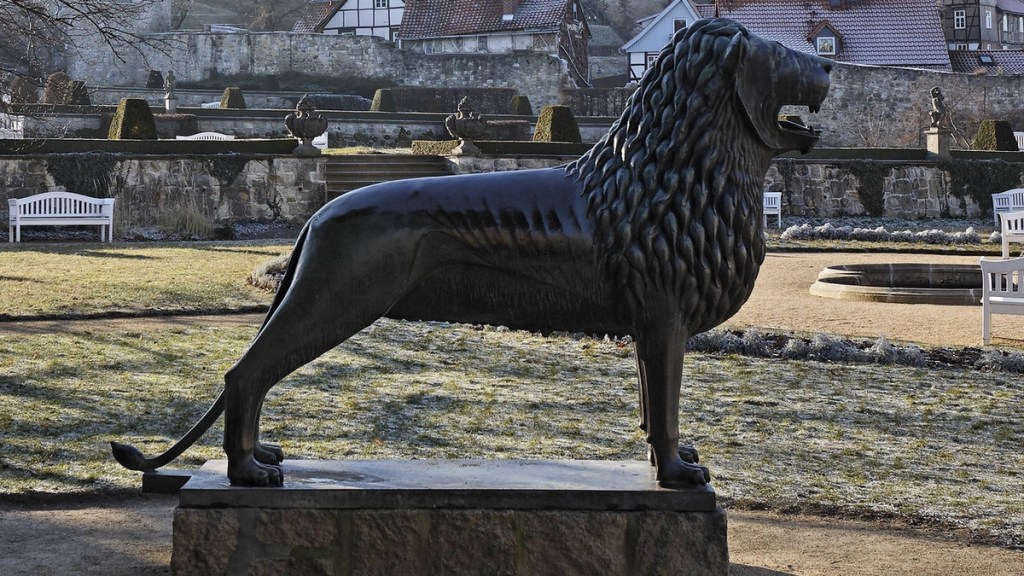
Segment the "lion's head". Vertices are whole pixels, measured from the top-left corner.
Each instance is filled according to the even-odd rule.
[[[765,251],[761,228],[761,190],[772,156],[788,150],[808,151],[818,140],[817,133],[800,125],[778,121],[782,106],[801,105],[816,113],[829,88],[830,61],[796,52],[752,34],[735,21],[709,18],[681,31],[664,48],[608,134],[569,168],[580,179],[594,226],[598,252],[615,288],[635,310],[653,290],[681,297],[692,331],[709,328],[733,314],[747,298]]]

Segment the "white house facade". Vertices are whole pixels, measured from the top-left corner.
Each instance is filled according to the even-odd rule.
[[[302,17],[296,22],[293,32],[308,32],[343,35],[376,36],[390,41],[394,41],[399,29],[405,10],[405,0],[358,0],[326,1],[322,2],[313,0],[308,4]]]
[[[638,81],[655,60],[659,52],[679,29],[686,27],[701,18],[687,0],[675,0],[660,13],[638,21],[644,28],[621,48],[627,54],[629,66],[629,81]]]

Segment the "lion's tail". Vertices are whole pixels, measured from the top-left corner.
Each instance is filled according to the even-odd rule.
[[[203,416],[183,437],[164,453],[149,459],[139,450],[133,446],[111,441],[111,447],[114,458],[124,467],[133,470],[151,472],[171,462],[196,442],[212,425],[224,411],[225,393],[223,389],[213,404]],[[300,233],[296,243],[284,277],[263,323],[263,327],[278,307],[293,279],[298,259],[308,234],[309,224],[307,223]]]
[[[111,449],[116,460],[123,466],[129,469],[147,472],[153,471],[171,462],[198,440],[223,413],[225,400],[225,392],[221,391],[220,395],[202,418],[176,443],[169,449],[159,456],[152,458],[146,458],[143,453],[133,446],[116,442],[111,442]]]

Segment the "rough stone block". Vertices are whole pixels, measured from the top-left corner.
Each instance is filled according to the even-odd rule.
[[[346,462],[293,462],[286,465],[287,486],[277,489],[227,487],[223,480],[225,462],[209,463],[183,489],[176,515],[172,566],[176,574],[403,575],[567,575],[728,574],[726,514],[715,507],[714,492],[708,487],[680,491],[659,489],[647,462],[429,461],[397,462],[350,461]]]

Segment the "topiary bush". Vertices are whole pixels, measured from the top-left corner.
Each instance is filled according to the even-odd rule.
[[[21,76],[17,76],[11,81],[9,90],[11,103],[18,104],[24,104],[35,103],[39,102],[38,84],[37,80]]]
[[[67,85],[63,103],[70,105],[82,105],[87,106],[91,104],[90,97],[84,81],[70,81]]]
[[[553,105],[543,107],[537,121],[533,141],[582,143],[580,131],[571,110],[566,106]]]
[[[1019,149],[1015,139],[1011,125],[1007,120],[983,120],[980,124],[974,140],[971,145],[971,150],[1010,151],[1018,151]]]
[[[370,111],[385,112],[397,112],[397,107],[394,95],[390,89],[377,89],[371,103]]]
[[[146,84],[146,88],[151,89],[159,89],[163,88],[164,80],[163,75],[160,71],[156,70],[150,70],[147,79]]]
[[[225,88],[219,105],[219,109],[246,109],[247,107],[241,88],[232,86]]]
[[[513,95],[510,101],[510,114],[515,115],[527,115],[532,116],[533,114],[532,107],[529,98],[524,95]]]
[[[114,140],[156,140],[158,136],[154,116],[146,99],[126,98],[120,101],[111,123],[107,139]]]
[[[43,103],[57,105],[65,103],[67,88],[71,80],[68,74],[62,71],[58,71],[48,76],[44,88],[43,99]]]

